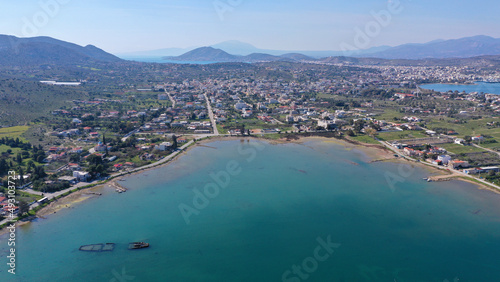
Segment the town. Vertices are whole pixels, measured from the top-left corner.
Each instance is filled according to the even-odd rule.
[[[499,71],[479,67],[437,66],[359,66],[343,63],[315,64],[261,63],[256,70],[235,72],[228,71],[213,72],[201,79],[158,79],[153,83],[121,83],[112,90],[106,90],[107,80],[93,80],[92,76],[75,83],[41,81],[46,87],[69,90],[76,89],[93,93],[80,98],[66,101],[64,105],[36,118],[26,126],[0,128],[0,175],[3,180],[4,196],[7,188],[7,171],[16,171],[18,178],[19,205],[13,208],[22,215],[37,207],[43,206],[52,200],[101,181],[165,161],[196,140],[218,136],[250,136],[269,139],[288,139],[305,134],[344,138],[352,142],[384,146],[393,151],[395,155],[428,164],[465,177],[475,176],[476,181],[494,185],[500,184],[500,122],[497,117],[500,110],[500,96],[489,92],[440,92],[421,88],[424,83],[450,83],[471,84],[477,81],[496,81],[500,79]],[[4,197],[0,197],[4,217],[12,211]],[[152,73],[156,75],[162,67],[158,64]],[[117,192],[127,191],[117,186]]]

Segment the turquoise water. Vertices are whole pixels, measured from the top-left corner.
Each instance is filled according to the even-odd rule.
[[[430,84],[420,85],[421,88],[433,90],[441,92],[452,91],[458,91],[460,92],[465,91],[466,93],[475,92],[481,93],[482,92],[492,94],[500,94],[500,83],[494,83],[476,82],[476,84],[470,85],[448,84]]]
[[[474,185],[455,181],[429,184],[421,179],[430,173],[420,168],[409,169],[402,164],[385,162],[371,163],[362,152],[326,142],[310,141],[303,144],[270,145],[252,140],[248,143],[237,141],[211,142],[205,147],[195,147],[170,165],[129,177],[120,184],[130,188],[128,192],[119,194],[105,188],[101,197],[78,204],[74,209],[67,209],[19,229],[17,235],[18,264],[16,277],[8,274],[5,262],[0,267],[0,281],[306,281],[365,281],[443,281],[458,278],[462,281],[497,281],[500,273],[500,195],[477,189]],[[194,190],[202,191],[207,184],[216,183],[209,174],[225,172],[231,176],[225,189],[207,191],[213,197],[199,202],[195,213],[188,217],[189,225],[178,208],[181,203],[194,209]],[[89,253],[77,251],[81,244],[117,242],[115,250],[110,253]],[[148,241],[151,248],[132,251],[126,250],[126,244],[132,241]],[[282,275],[294,265],[301,265],[303,278],[293,273]],[[4,235],[0,240],[0,254],[3,259],[8,255]],[[320,245],[321,240],[337,244],[328,254]],[[313,255],[319,246],[320,260]]]

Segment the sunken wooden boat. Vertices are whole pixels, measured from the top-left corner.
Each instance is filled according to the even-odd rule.
[[[97,244],[83,245],[78,249],[81,251],[94,252],[113,251],[114,249],[115,244],[113,243],[106,243],[104,244],[100,243],[102,244]]]

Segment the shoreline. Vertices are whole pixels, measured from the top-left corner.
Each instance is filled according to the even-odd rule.
[[[395,157],[396,152],[389,149],[381,144],[368,144],[346,138],[338,139],[340,138],[317,136],[295,136],[298,138],[290,139],[281,138],[276,140],[253,136],[212,136],[214,137],[205,138],[195,142],[178,153],[166,161],[148,165],[152,167],[137,168],[134,172],[125,172],[95,186],[79,190],[68,195],[51,202],[46,206],[37,211],[35,215],[16,222],[18,226],[29,224],[33,218],[45,218],[65,208],[74,208],[73,205],[101,196],[95,191],[102,191],[102,189],[112,189],[113,191],[117,188],[128,190],[117,182],[126,177],[142,173],[168,165],[176,161],[184,153],[189,152],[192,148],[216,141],[228,141],[246,139],[252,139],[265,141],[272,145],[289,144],[303,144],[308,141],[319,141],[333,143],[343,146],[345,150],[351,150],[355,149],[361,151],[368,159],[368,163],[383,162],[382,161],[411,163],[411,164],[425,169],[432,174],[430,177],[444,178],[448,180],[457,180],[467,182],[473,184],[480,190],[487,190],[500,194],[500,190],[494,188],[482,183],[479,183],[462,175],[446,171],[442,169],[436,168],[421,162],[412,161],[402,157]],[[7,229],[3,228],[0,231],[0,236],[7,234]]]

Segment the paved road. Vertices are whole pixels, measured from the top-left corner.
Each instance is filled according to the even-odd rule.
[[[472,143],[472,146],[488,151],[496,154],[500,156],[500,153],[494,150],[487,148],[481,146],[476,144]]]
[[[465,173],[461,171],[445,167],[430,163],[426,162],[422,162],[423,164],[431,166],[441,170],[444,170],[459,174],[465,177],[473,179],[493,188],[500,190],[500,186],[491,183],[484,180]],[[376,138],[378,142],[379,142],[387,148],[408,160],[415,161],[415,160],[407,156],[406,156],[401,152],[387,143]]]
[[[213,132],[215,136],[219,135],[218,129],[217,128],[216,123],[212,109],[210,102],[207,95],[205,94],[204,94],[206,101],[208,113],[213,127]]]
[[[171,94],[167,92],[167,94],[169,98],[172,103],[172,108],[175,108],[176,103],[175,99],[171,96]]]
[[[110,177],[116,177],[126,175],[126,174],[135,172],[154,167],[164,163],[170,160],[176,156],[189,146],[195,142],[192,140],[179,148],[178,150],[158,161],[149,165],[143,166],[132,170],[122,171],[116,173],[111,175]],[[52,193],[43,193],[44,197],[46,197],[51,200],[63,194],[80,187],[86,186],[90,184],[96,184],[101,181],[105,179],[96,180],[91,182],[80,182],[74,185],[69,188],[56,192]],[[26,189],[22,190],[29,193],[38,195],[42,195],[42,192],[31,190],[33,189]],[[34,203],[30,207],[30,210],[38,206],[38,203]],[[8,218],[0,223],[0,225],[9,221]]]
[[[135,172],[154,167],[164,163],[170,160],[176,156],[189,146],[195,142],[192,140],[190,141],[179,148],[176,151],[160,160],[156,162],[149,165],[143,166],[135,169],[118,172],[114,174],[113,174],[109,177],[116,177],[126,175],[126,174]]]
[[[140,128],[136,128],[138,129],[135,129],[124,136],[121,140],[123,142],[125,142],[128,138],[134,134],[139,132],[140,130]]]

